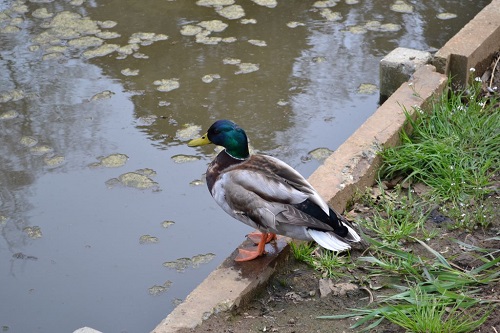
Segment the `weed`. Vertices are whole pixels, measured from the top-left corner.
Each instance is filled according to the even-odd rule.
[[[382,154],[384,161],[382,171],[385,176],[390,177],[400,174],[406,175],[406,181],[421,182],[433,188],[433,194],[442,201],[450,201],[455,205],[466,203],[472,198],[477,199],[492,191],[488,186],[493,174],[499,171],[500,159],[500,113],[484,100],[479,99],[476,90],[481,88],[476,81],[467,92],[454,92],[450,89],[447,93],[443,94],[443,98],[433,105],[433,110],[429,113],[424,113],[414,121],[408,114],[407,119],[413,131],[412,138],[404,130],[401,136],[402,142],[401,146],[384,150]]]
[[[474,297],[477,286],[498,280],[500,273],[497,268],[500,262],[500,257],[489,260],[488,255],[484,256],[484,264],[474,269],[467,271],[455,268],[439,253],[431,248],[424,242],[417,240],[434,258],[430,259],[414,255],[398,249],[388,246],[370,238],[365,238],[376,248],[377,256],[363,257],[357,259],[363,262],[371,263],[372,276],[397,273],[406,277],[407,285],[392,285],[399,293],[378,300],[374,308],[366,309],[352,309],[351,313],[342,315],[326,316],[318,317],[322,319],[339,319],[353,317],[361,318],[351,328],[356,328],[369,323],[362,331],[369,331],[386,319],[413,332],[470,332],[482,324],[493,310],[494,303],[489,304],[485,312],[484,305],[471,312],[470,308],[484,304],[484,301]],[[481,248],[482,252],[488,251]]]
[[[308,261],[316,247],[313,244],[305,242],[290,242],[290,246],[295,259],[301,261]]]
[[[465,297],[455,300],[444,297],[436,297],[436,295],[427,293],[422,291],[419,284],[409,289],[410,299],[413,303],[397,306],[391,306],[389,311],[384,314],[384,318],[395,324],[402,327],[411,332],[420,333],[436,332],[437,333],[452,333],[471,332],[480,326],[488,317],[492,310],[486,311],[479,307],[471,308],[478,304],[479,300],[469,300]]]
[[[304,262],[319,272],[325,277],[330,278],[336,278],[345,275],[345,270],[353,266],[349,256],[344,254],[340,254],[320,248],[316,245],[312,243],[299,242],[301,243],[290,242],[291,249],[295,259]]]
[[[380,238],[389,243],[396,243],[400,241],[409,239],[409,237],[414,236],[420,231],[425,234],[425,238],[431,238],[436,233],[425,231],[424,224],[427,219],[428,215],[425,211],[424,203],[418,197],[414,195],[411,188],[407,190],[403,191],[401,186],[397,186],[393,192],[387,192],[379,185],[380,195],[374,200],[370,194],[366,194],[363,199],[364,203],[372,208],[373,214],[370,218],[360,220],[359,223],[376,234]]]

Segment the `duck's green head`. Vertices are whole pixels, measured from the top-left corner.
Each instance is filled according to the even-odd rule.
[[[248,143],[247,136],[243,129],[233,122],[229,120],[218,120],[208,129],[207,133],[200,138],[192,140],[187,144],[191,147],[205,145],[211,143],[224,147],[227,153],[236,158],[242,159],[249,157]]]

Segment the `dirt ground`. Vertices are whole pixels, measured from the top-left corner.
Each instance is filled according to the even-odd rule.
[[[383,283],[368,275],[367,270],[358,263],[341,278],[332,280],[322,279],[321,274],[303,263],[292,258],[269,282],[266,288],[248,304],[231,312],[220,313],[212,316],[196,329],[183,331],[196,333],[209,332],[233,333],[268,332],[292,333],[307,332],[333,332],[338,333],[359,332],[361,328],[353,329],[349,328],[356,322],[355,318],[336,320],[317,319],[318,316],[342,314],[354,308],[360,309],[369,306],[372,300],[384,295],[394,293],[394,291],[386,288],[375,290],[367,286]],[[431,213],[426,223],[426,228],[437,229],[438,235],[429,241],[428,245],[446,257],[449,262],[465,270],[469,270],[480,265],[475,252],[468,250],[453,240],[457,240],[483,248],[500,249],[500,240],[493,240],[489,238],[500,236],[500,177],[493,184],[494,192],[486,199],[493,207],[493,217],[490,225],[487,229],[478,228],[471,232],[450,228],[454,221],[436,211]],[[488,319],[476,332],[496,333],[500,332],[500,308],[498,305]],[[500,300],[500,282],[497,278],[496,282],[479,287],[479,297],[485,300]],[[370,332],[385,333],[405,333],[404,329],[385,321]],[[357,203],[348,215],[363,218],[363,214],[369,215],[371,210]],[[495,68],[493,81],[489,76],[483,76],[483,82],[488,81],[500,86],[500,68]],[[369,249],[353,249],[350,255],[353,262],[360,256],[365,255]],[[418,243],[408,243],[403,245],[416,253],[426,253]],[[498,95],[497,91],[488,90],[485,85],[483,92],[486,96]],[[331,292],[325,296],[321,290],[326,284]]]

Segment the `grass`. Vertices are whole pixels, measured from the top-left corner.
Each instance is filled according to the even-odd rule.
[[[412,137],[403,131],[401,135],[402,145],[394,148],[385,149],[382,153],[384,164],[381,171],[384,177],[392,177],[398,175],[404,175],[407,181],[414,183],[422,182],[433,189],[432,194],[440,200],[449,201],[454,205],[460,207],[467,204],[471,199],[480,197],[491,192],[490,183],[491,177],[499,171],[500,159],[500,118],[494,102],[489,103],[484,99],[479,97],[480,82],[473,82],[467,92],[454,92],[450,89],[443,96],[441,100],[434,104],[432,110],[427,113],[423,113],[414,121],[408,115],[407,120],[413,130]]]
[[[354,265],[347,254],[340,254],[320,248],[316,244],[303,242],[290,242],[291,249],[295,259],[304,262],[322,274],[323,277],[328,278],[337,278],[345,275],[345,271]]]
[[[431,238],[435,235],[434,231],[425,230],[424,225],[428,217],[428,209],[425,203],[414,194],[411,187],[404,191],[399,184],[394,191],[387,192],[379,185],[379,194],[375,199],[371,193],[364,193],[359,199],[363,201],[366,206],[370,207],[372,211],[372,215],[359,222],[366,228],[388,243],[394,244],[406,240],[420,233],[426,238]]]
[[[375,250],[372,256],[360,257],[358,264],[367,263],[372,276],[380,276],[397,275],[405,278],[405,285],[395,284],[389,286],[398,293],[380,299],[372,307],[364,309],[351,309],[352,312],[343,315],[321,316],[320,319],[339,319],[355,317],[359,318],[352,328],[362,328],[361,332],[369,331],[380,324],[383,320],[387,320],[408,330],[416,333],[471,332],[481,325],[487,318],[495,306],[494,302],[487,302],[476,297],[477,287],[499,280],[500,272],[497,267],[500,262],[500,257],[491,259],[489,250],[481,249],[488,253],[483,256],[484,264],[469,271],[456,268],[452,265],[440,254],[421,241],[415,240],[430,253],[431,258],[415,255],[384,244],[374,239],[367,238]]]
[[[402,143],[400,147],[386,149],[381,153],[384,162],[379,174],[387,179],[401,177],[407,185],[404,189],[400,186],[390,191],[384,190],[380,180],[377,195],[366,193],[356,198],[371,210],[357,222],[374,237],[364,236],[370,244],[370,252],[348,265],[363,267],[368,276],[358,276],[358,282],[368,284],[366,290],[390,287],[394,291],[392,295],[376,299],[369,307],[362,309],[351,309],[348,314],[318,317],[324,319],[359,318],[352,327],[370,331],[385,320],[402,327],[409,332],[435,333],[450,332],[472,332],[485,322],[500,300],[487,301],[478,297],[478,290],[483,286],[500,280],[500,259],[498,249],[486,249],[457,242],[475,253],[482,265],[468,270],[453,265],[440,253],[421,240],[434,237],[437,233],[424,227],[431,208],[440,207],[442,213],[456,222],[453,227],[469,231],[478,228],[486,228],[498,214],[484,198],[494,190],[490,183],[498,174],[500,163],[500,111],[494,107],[498,101],[487,101],[480,97],[481,82],[472,81],[467,91],[455,92],[450,89],[426,112],[422,112],[415,121],[407,113],[407,121],[412,131],[411,137],[406,131],[401,134]],[[344,259],[325,250],[320,253],[311,245],[293,245],[292,249],[296,258],[306,262],[324,275],[335,278],[346,269],[342,267]],[[413,188],[419,184],[423,184],[431,190],[425,194],[415,196]],[[382,286],[376,287],[369,284],[371,280],[383,281]],[[408,245],[419,251],[407,250]]]
[[[465,297],[460,298],[453,302],[448,298],[441,299],[422,291],[418,285],[409,289],[410,299],[415,302],[406,307],[402,306],[391,306],[390,310],[385,314],[385,318],[395,324],[402,327],[411,332],[420,332],[424,333],[431,332],[454,333],[470,332],[474,330],[484,323],[491,311],[484,312],[481,307],[474,307],[478,302],[477,300],[467,301]]]

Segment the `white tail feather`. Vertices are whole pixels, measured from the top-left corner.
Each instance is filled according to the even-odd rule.
[[[312,229],[307,229],[307,231],[312,238],[321,246],[329,250],[338,252],[347,250],[351,248],[350,245],[344,242],[330,233],[316,230]]]
[[[351,242],[359,242],[361,241],[361,237],[350,227],[348,225],[344,224],[344,226],[346,226],[348,230],[348,234],[344,237],[345,239]]]

